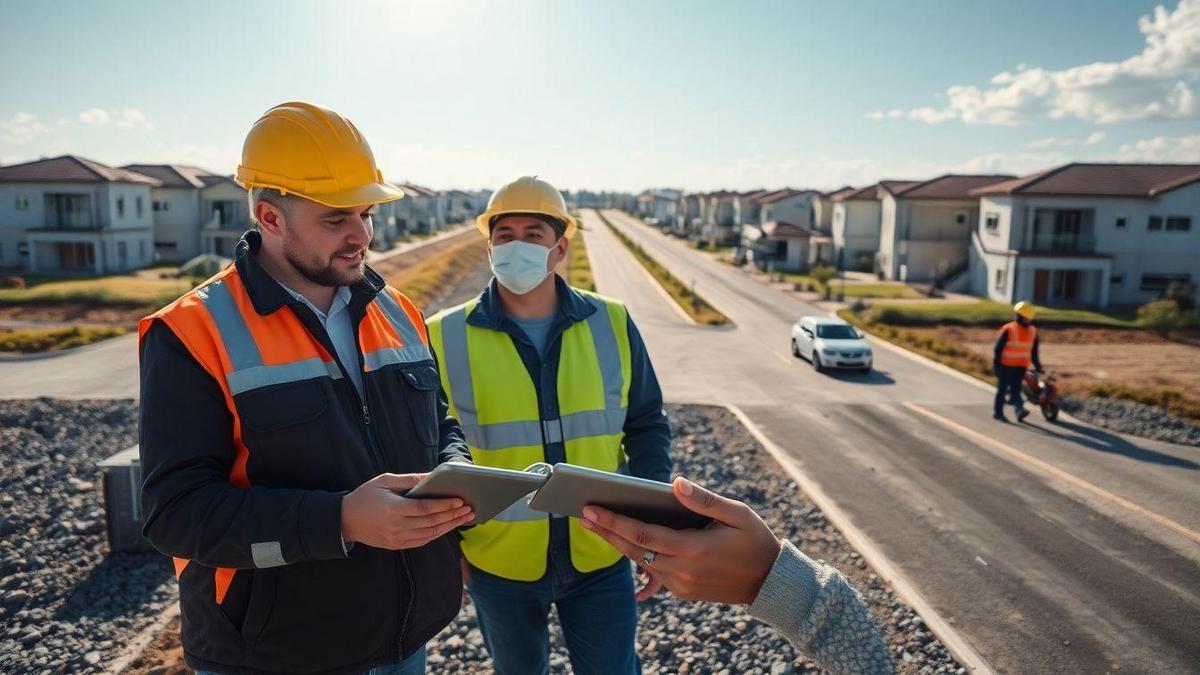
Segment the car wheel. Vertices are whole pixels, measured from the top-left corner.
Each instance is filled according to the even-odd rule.
[[[824,367],[821,363],[820,357],[815,347],[812,353],[811,361],[813,368],[816,372],[820,373],[824,371]]]
[[[801,358],[801,352],[800,352],[798,344],[794,338],[791,341],[791,351],[793,356],[797,358]]]

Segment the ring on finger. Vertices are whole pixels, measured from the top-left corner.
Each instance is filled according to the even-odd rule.
[[[656,558],[656,552],[649,550],[645,550],[642,555],[642,562],[644,567],[648,567],[653,564]]]

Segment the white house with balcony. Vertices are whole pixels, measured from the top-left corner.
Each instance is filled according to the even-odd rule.
[[[972,292],[1004,303],[1030,299],[1036,304],[1070,306],[1139,305],[1160,296],[1170,282],[1179,281],[1195,286],[1200,272],[1200,164],[1071,164],[973,191],[980,200],[980,222],[972,235],[969,273]]]
[[[249,207],[246,201],[246,192],[231,179],[195,166],[163,164],[129,164],[121,168],[156,178],[161,184],[152,190],[152,211],[156,259],[161,261],[182,262],[202,253],[213,253],[231,258],[237,241],[250,226]]]
[[[832,234],[834,260],[841,260],[844,268],[854,268],[859,258],[866,256],[874,259],[879,251],[882,205],[884,191],[894,191],[915,185],[918,181],[906,181],[886,180],[857,190],[844,191],[833,197]]]
[[[73,155],[63,156],[0,167],[0,267],[35,273],[65,273],[102,274],[127,271],[152,264],[154,258],[152,204],[152,190],[161,184],[157,179],[131,171],[112,167]]]
[[[670,188],[644,190],[637,198],[637,212],[639,216],[651,223],[659,226],[670,227],[674,226],[677,216],[678,206],[682,191]]]
[[[686,193],[680,196],[677,210],[678,216],[672,231],[676,236],[689,237],[699,232],[703,224],[704,200],[704,195],[700,193]]]
[[[880,239],[876,265],[886,279],[914,282],[934,282],[943,287],[953,287],[956,283],[965,288],[971,232],[978,220],[978,197],[972,195],[971,190],[1014,178],[1010,175],[966,175],[949,174],[907,186],[896,185],[886,186],[881,190]]]

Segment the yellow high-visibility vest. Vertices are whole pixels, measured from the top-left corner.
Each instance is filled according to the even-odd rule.
[[[509,334],[468,324],[467,318],[477,307],[478,299],[444,311],[428,321],[430,344],[439,361],[443,387],[449,399],[450,411],[460,422],[477,465],[519,470],[546,459],[544,445],[563,441],[567,462],[614,473],[624,460],[623,441],[632,366],[628,330],[628,312],[622,303],[599,295],[576,290],[597,309],[584,320],[575,322],[563,332],[557,372],[558,419],[542,418],[536,388]],[[492,520],[463,532],[462,552],[473,566],[496,576],[519,581],[538,581],[545,573],[550,530],[548,514],[530,510],[523,499]],[[571,560],[578,572],[591,572],[614,564],[622,555],[601,538],[583,528],[575,518],[568,519]]]

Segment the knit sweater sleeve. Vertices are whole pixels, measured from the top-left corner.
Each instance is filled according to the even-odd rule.
[[[869,614],[863,599],[844,576],[830,565],[810,558],[789,542],[784,541],[776,560],[749,611],[752,616],[770,625],[787,637],[795,647],[811,658],[822,668],[832,674],[875,674],[894,673],[895,669],[879,627]]]

